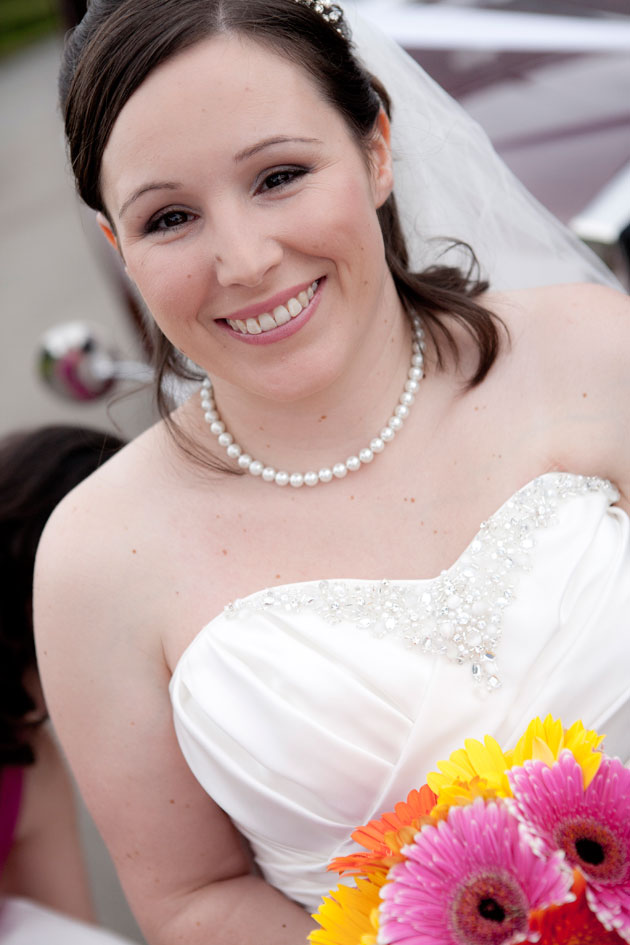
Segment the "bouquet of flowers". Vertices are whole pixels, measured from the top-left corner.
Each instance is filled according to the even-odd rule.
[[[324,899],[315,917],[321,927],[310,934],[311,945],[509,945],[528,942],[543,945],[611,945],[630,941],[630,771],[599,749],[604,738],[577,722],[568,729],[551,717],[533,720],[514,748],[506,752],[489,736],[481,743],[472,739],[438,766],[419,790],[415,790],[391,812],[353,832],[352,838],[365,849],[331,862],[329,870],[354,874],[353,885],[340,885]]]

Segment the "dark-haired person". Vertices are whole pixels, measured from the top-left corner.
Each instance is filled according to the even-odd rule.
[[[79,835],[73,787],[56,742],[50,731],[37,670],[32,624],[32,584],[36,550],[45,523],[58,502],[124,444],[114,436],[93,430],[70,426],[51,426],[9,434],[0,440],[0,573],[3,579],[0,600],[0,940],[31,945],[69,945],[114,942],[114,937],[87,926],[94,918]]]
[[[427,236],[422,272],[410,264],[392,190],[402,151],[390,143],[389,97],[354,54],[338,7],[308,0],[95,0],[67,46],[60,88],[71,157],[80,194],[95,211],[161,331],[157,380],[200,366],[201,390],[118,455],[59,507],[45,532],[37,567],[36,625],[47,700],[84,795],[117,863],[126,892],[150,943],[298,945],[314,925],[308,914],[331,883],[325,864],[351,847],[351,829],[392,806],[465,737],[491,733],[507,744],[533,715],[550,713],[607,731],[609,752],[630,756],[629,661],[630,384],[625,363],[630,337],[627,297],[599,284],[498,291],[444,260]],[[491,158],[474,164],[474,132],[449,161],[440,143],[452,126],[435,129],[427,117],[440,99],[421,81],[419,149],[402,163],[420,205],[414,229],[443,212],[445,236],[458,236],[446,211],[453,201],[487,232],[502,218],[488,272],[512,239],[524,285],[539,271],[542,284],[570,241],[536,210]],[[393,122],[412,123],[395,96]],[[497,263],[497,285],[504,287],[506,269]]]

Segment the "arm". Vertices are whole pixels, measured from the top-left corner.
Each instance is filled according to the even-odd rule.
[[[24,768],[24,785],[16,838],[2,875],[1,890],[6,895],[22,896],[84,921],[95,921],[85,866],[82,853],[73,786],[58,748],[48,728],[42,727],[34,740],[35,764]]]
[[[303,909],[251,874],[248,852],[233,825],[196,782],[184,761],[174,735],[168,691],[169,674],[162,655],[159,607],[146,603],[159,598],[159,589],[134,578],[134,586],[125,588],[127,567],[116,565],[117,553],[107,537],[103,512],[99,543],[76,538],[96,534],[93,522],[87,527],[75,498],[72,508],[63,504],[47,528],[39,553],[36,577],[36,625],[39,659],[47,702],[83,795],[109,848],[134,913],[150,945],[171,945],[180,941],[190,945],[249,945],[254,940],[261,945],[302,945],[314,923]]]

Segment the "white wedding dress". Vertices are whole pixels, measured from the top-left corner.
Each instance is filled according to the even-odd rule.
[[[266,880],[310,909],[337,880],[325,867],[331,858],[353,850],[352,829],[394,806],[466,738],[493,734],[505,748],[512,745],[532,717],[552,713],[568,725],[578,719],[606,734],[606,750],[627,760],[630,756],[630,520],[616,505],[617,490],[604,480],[549,472],[525,486],[491,517],[455,564],[437,577],[376,582],[356,579],[295,584],[262,591],[232,604],[205,626],[182,655],[170,682],[175,725],[182,751],[196,777],[249,841]]]

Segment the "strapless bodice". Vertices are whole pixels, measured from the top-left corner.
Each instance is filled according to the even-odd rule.
[[[502,744],[511,745],[532,716],[552,713],[569,722],[579,719],[607,734],[607,751],[630,758],[630,521],[614,504],[619,494],[606,480],[549,472],[523,487],[483,524],[474,540],[452,567],[432,579],[371,581],[352,578],[294,584],[261,591],[231,604],[200,631],[178,662],[170,685],[176,731],[184,756],[199,781],[247,838],[265,878],[292,898],[313,908],[334,879],[325,869],[329,859],[352,850],[351,831],[399,801],[466,738],[492,733]]]

